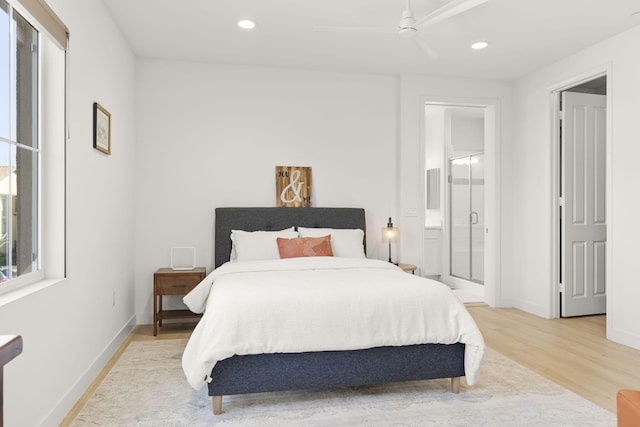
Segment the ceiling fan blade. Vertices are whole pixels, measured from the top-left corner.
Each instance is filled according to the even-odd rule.
[[[417,28],[435,24],[471,9],[476,7],[488,1],[489,0],[453,0],[417,21],[414,26]]]
[[[419,38],[414,38],[415,43],[419,46],[430,59],[435,60],[439,59],[439,55],[437,53],[430,45]]]
[[[351,32],[379,33],[383,33],[398,34],[398,28],[386,27],[355,27],[333,26],[316,26],[313,30],[320,31],[328,31]]]

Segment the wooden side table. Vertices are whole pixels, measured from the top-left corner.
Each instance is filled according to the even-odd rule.
[[[0,427],[4,426],[3,425],[3,377],[4,365],[22,353],[23,345],[22,337],[18,335],[0,335]]]
[[[174,270],[170,268],[160,268],[154,274],[154,325],[153,330],[156,337],[158,326],[162,326],[162,321],[166,319],[182,319],[199,318],[202,314],[196,314],[187,309],[179,310],[163,310],[163,304],[162,297],[166,295],[185,295],[189,292],[206,277],[206,268],[202,267],[198,267],[191,270]]]
[[[416,271],[417,267],[416,265],[408,264],[398,263],[398,266],[403,270],[406,272],[410,272],[413,274],[415,274],[415,269]]]

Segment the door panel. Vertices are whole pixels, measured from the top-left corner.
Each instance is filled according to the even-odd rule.
[[[572,248],[573,268],[573,275],[572,273],[573,282],[571,287],[572,297],[585,297],[586,293],[586,286],[585,286],[587,263],[587,242],[573,242]]]
[[[561,316],[574,316],[605,313],[606,307],[605,258],[606,254],[606,177],[606,96],[580,93],[562,92],[563,113],[562,140],[564,164],[562,168],[562,193],[564,197],[564,217],[561,228],[562,237],[561,256],[562,282],[565,288],[561,298]]]
[[[606,122],[606,107],[594,108],[595,130],[595,138],[594,142],[595,146],[594,173],[595,184],[594,193],[595,212],[594,221],[595,224],[606,224],[606,192],[605,188],[606,184],[606,130],[605,126]]]
[[[595,270],[594,273],[595,279],[595,284],[594,295],[602,296],[606,296],[605,277],[605,270],[606,261],[605,257],[606,251],[606,242],[594,242],[594,256],[595,260],[594,265]]]
[[[585,126],[587,111],[586,107],[582,106],[575,106],[572,111],[568,112],[573,120],[572,139],[573,149],[570,154],[572,173],[571,179],[572,185],[573,202],[572,207],[572,225],[586,225],[586,207],[585,205],[587,197],[586,193],[586,169],[588,160],[587,155],[588,151],[586,146],[587,142],[587,138],[585,130]]]

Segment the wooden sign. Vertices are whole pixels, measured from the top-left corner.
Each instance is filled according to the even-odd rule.
[[[312,167],[276,166],[276,207],[311,207]]]

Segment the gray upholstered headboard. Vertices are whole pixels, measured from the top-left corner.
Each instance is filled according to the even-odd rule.
[[[281,230],[292,226],[299,227],[319,227],[349,229],[360,228],[366,233],[365,214],[364,209],[358,208],[295,208],[273,207],[227,207],[215,209],[215,268],[230,260],[231,244],[230,235],[232,229],[249,231],[268,230]]]

